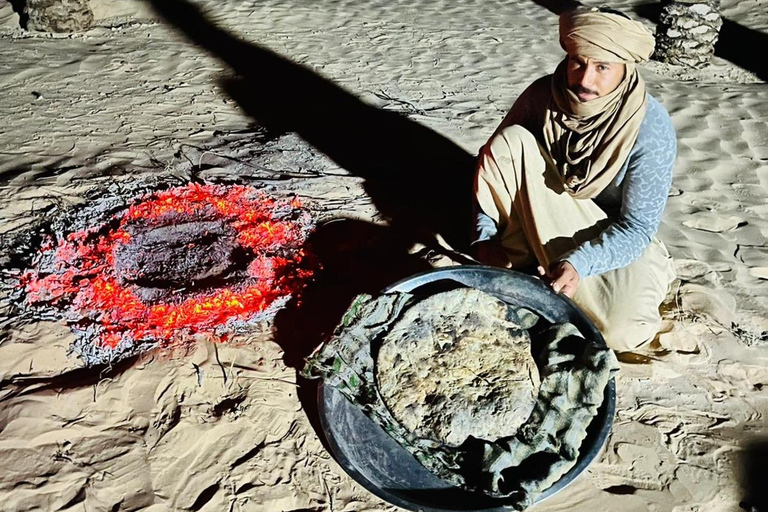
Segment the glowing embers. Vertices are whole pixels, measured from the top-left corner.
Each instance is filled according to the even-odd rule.
[[[116,355],[135,351],[138,346],[169,343],[198,334],[221,336],[230,330],[268,317],[300,291],[313,272],[304,244],[313,226],[312,219],[295,198],[291,201],[273,198],[251,187],[191,184],[140,197],[98,225],[66,234],[60,239],[50,238],[33,260],[32,268],[21,276],[27,306],[56,310],[72,328],[80,341],[75,347],[87,364],[110,361]]]

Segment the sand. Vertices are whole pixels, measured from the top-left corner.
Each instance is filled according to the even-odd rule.
[[[145,4],[131,0],[91,0],[97,23],[84,34],[31,34],[20,30],[9,2],[0,2],[0,237],[31,223],[51,205],[82,204],[84,192],[114,183],[163,176],[265,183],[279,192],[299,194],[311,200],[318,219],[328,223],[314,239],[327,268],[301,305],[250,333],[219,344],[203,340],[185,347],[159,349],[100,372],[87,371],[67,350],[73,334],[54,322],[21,322],[0,302],[0,508],[4,511],[198,510],[209,511],[395,511],[348,477],[323,446],[309,418],[314,396],[297,385],[295,366],[334,325],[354,292],[374,291],[413,272],[461,261],[413,225],[420,189],[412,181],[414,171],[437,165],[447,173],[453,163],[470,161],[527,83],[552,70],[562,56],[556,37],[555,2],[481,0],[393,2],[358,0],[196,2],[224,30],[305,67],[310,73],[284,74],[268,54],[223,55],[229,65],[183,37]],[[663,331],[649,349],[622,357],[616,421],[603,458],[566,490],[535,507],[535,511],[733,511],[766,504],[763,479],[768,452],[768,340],[768,89],[761,60],[715,58],[711,67],[694,72],[652,62],[641,71],[651,92],[668,108],[678,132],[679,152],[672,192],[659,234],[674,255],[680,276],[665,302]],[[722,0],[722,13],[749,41],[766,43],[768,14],[764,0]],[[393,172],[399,183],[373,183],[368,168]],[[246,89],[232,85],[232,65],[251,75]],[[453,211],[438,202],[421,208],[439,220]],[[644,12],[640,0],[620,0],[613,7]]]

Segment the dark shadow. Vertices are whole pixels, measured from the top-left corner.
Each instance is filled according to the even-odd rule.
[[[303,360],[335,327],[354,296],[360,292],[376,293],[386,286],[404,277],[430,268],[425,261],[407,252],[416,240],[434,246],[434,234],[439,233],[454,249],[463,250],[468,246],[471,224],[471,196],[475,157],[445,137],[401,115],[372,107],[304,66],[292,62],[259,45],[240,40],[210,23],[199,9],[185,0],[148,0],[161,17],[197,44],[230,67],[222,87],[260,125],[273,132],[294,132],[325,154],[350,173],[365,179],[364,188],[377,208],[389,222],[389,228],[358,221],[338,221],[319,227],[309,242],[323,267],[315,281],[306,289],[301,298],[279,313],[275,319],[276,340],[284,350],[286,365],[296,368],[303,367]],[[299,380],[299,399],[319,437],[323,438],[318,415],[315,383]]]
[[[393,229],[415,240],[425,240],[433,233],[439,233],[455,248],[460,250],[467,245],[470,231],[471,187],[475,158],[447,138],[401,115],[372,107],[304,66],[292,62],[263,47],[238,39],[210,23],[197,7],[184,0],[149,0],[164,20],[182,32],[192,41],[226,63],[237,78],[224,81],[224,88],[246,113],[269,130],[296,133],[352,174],[365,178],[365,188],[380,212],[390,220]]]
[[[19,15],[20,19],[20,28],[24,29],[26,30],[28,22],[28,14],[25,12],[26,0],[9,0],[13,10]]]
[[[388,285],[408,276],[431,268],[424,259],[408,253],[409,241],[388,228],[357,220],[337,220],[318,227],[308,241],[322,269],[318,274],[316,280],[308,285],[299,300],[293,301],[276,315],[274,323],[277,343],[283,348],[285,364],[298,370],[303,367],[304,360],[335,328],[354,297],[360,293],[376,294]],[[317,381],[297,377],[297,395],[310,422],[326,448],[332,453],[324,437],[319,417],[317,398]]]
[[[749,512],[768,512],[768,490],[765,483],[766,476],[768,472],[768,437],[763,437],[747,444],[741,456],[740,473],[740,482],[745,492],[744,498],[740,503],[741,508]]]
[[[607,218],[590,227],[582,229],[578,231],[571,237],[556,237],[549,240],[544,246],[544,253],[554,255],[562,255],[570,251],[574,248],[588,241],[593,240],[601,234],[607,227],[611,223]]]
[[[768,81],[768,59],[759,51],[749,51],[768,47],[768,35],[724,18],[718,41],[715,46],[715,55],[756,74],[761,80]]]
[[[560,256],[568,252],[582,244],[595,239],[604,231],[608,228],[611,222],[611,214],[615,220],[619,213],[604,210],[608,218],[598,221],[593,225],[589,227],[580,229],[570,237],[556,237],[551,239],[544,244],[544,254]],[[562,182],[554,173],[545,170],[541,176],[547,188],[559,195],[566,193]],[[527,272],[535,275],[535,267]],[[516,195],[514,201],[516,203],[520,200],[519,195]]]
[[[0,182],[5,183],[3,184],[9,183],[13,180],[31,171],[33,168],[32,164],[24,162],[18,164],[14,167],[4,172],[0,172]]]
[[[67,161],[67,157],[58,157],[54,161],[50,161],[43,167],[34,167],[39,163],[19,162],[14,166],[4,171],[0,171],[0,183],[5,184],[9,184],[14,180],[23,177],[22,181],[27,178],[25,174],[34,172],[34,180],[41,180],[58,176],[70,170],[80,168],[77,164],[68,166],[62,164]]]
[[[67,390],[80,389],[97,385],[107,377],[116,377],[134,366],[143,355],[137,354],[120,360],[116,363],[81,367],[52,376],[28,377],[13,377],[6,380],[0,381],[0,387],[3,391],[3,400],[33,392],[39,394],[49,392],[58,394]]]
[[[408,254],[409,240],[389,228],[358,220],[341,219],[319,226],[309,239],[308,244],[317,258],[321,269],[315,281],[309,284],[299,300],[280,311],[275,318],[275,326],[287,366],[301,369],[305,357],[311,353],[325,337],[331,334],[355,296],[361,293],[377,294],[385,287],[405,277],[430,269],[430,265],[423,259],[415,255]]]
[[[536,4],[541,6],[547,9],[553,13],[559,15],[563,13],[574,9],[583,5],[582,3],[574,0],[533,0]]]
[[[655,24],[658,24],[663,4],[663,0],[643,4],[639,4],[633,8],[633,12],[639,16],[647,19]]]
[[[432,507],[438,507],[447,511],[461,511],[491,509],[498,512],[505,505],[509,504],[509,510],[514,510],[511,504],[515,501],[501,498],[493,498],[479,492],[471,493],[465,490],[457,488],[416,489],[409,490],[382,488],[387,492],[412,503],[421,504]]]
[[[760,56],[760,52],[750,51],[748,49],[768,47],[768,34],[743,26],[736,22],[724,18],[714,50],[715,56],[722,58],[740,67],[756,74],[761,80],[768,81],[768,60]],[[643,17],[656,24],[659,22],[663,1],[637,5],[633,11],[639,16]]]

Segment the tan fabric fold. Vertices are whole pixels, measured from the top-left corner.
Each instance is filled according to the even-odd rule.
[[[644,82],[633,64],[626,64],[625,77],[614,91],[606,95],[583,103],[568,87],[566,72],[566,59],[557,67],[552,80],[552,101],[546,111],[543,132],[546,147],[559,171],[566,190],[573,196],[580,199],[596,197],[615,177],[628,157],[636,141],[646,109],[646,90]]]
[[[609,62],[621,62],[627,66],[623,80],[613,92],[587,102],[581,102],[569,88],[566,69],[567,57],[557,68],[553,76],[552,87],[553,100],[547,109],[543,131],[545,144],[558,170],[568,193],[577,198],[594,198],[613,180],[623,165],[636,141],[646,108],[646,91],[644,83],[634,64],[649,59],[655,44],[653,36],[642,24],[617,14],[602,12],[595,8],[581,8],[564,14],[560,18],[560,43],[568,54]]]

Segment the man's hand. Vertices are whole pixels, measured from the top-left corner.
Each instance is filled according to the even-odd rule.
[[[556,293],[562,293],[571,299],[575,293],[580,279],[578,272],[568,261],[558,261],[551,264],[549,269],[547,270],[540,266],[538,268],[539,274],[546,283],[551,286]]]

